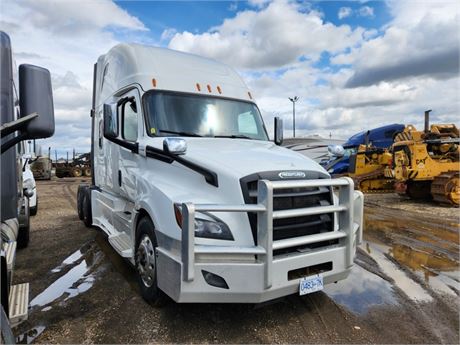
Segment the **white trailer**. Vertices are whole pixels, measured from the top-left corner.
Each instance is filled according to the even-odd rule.
[[[153,304],[161,301],[165,294],[177,302],[239,302],[256,303],[295,293],[303,294],[320,290],[323,286],[347,278],[352,266],[357,244],[362,240],[363,195],[353,189],[353,182],[350,178],[331,179],[328,173],[314,161],[300,154],[279,146],[282,141],[282,122],[275,119],[275,142],[270,141],[254,98],[242,80],[232,68],[210,59],[166,49],[130,44],[119,44],[98,59],[94,67],[94,82],[92,118],[92,185],[79,187],[79,214],[87,226],[96,226],[104,231],[114,249],[136,267],[140,289],[144,299]]]

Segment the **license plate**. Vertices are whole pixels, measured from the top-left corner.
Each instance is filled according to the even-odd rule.
[[[320,273],[316,275],[302,278],[300,281],[299,286],[299,295],[303,295],[323,290],[323,277]]]

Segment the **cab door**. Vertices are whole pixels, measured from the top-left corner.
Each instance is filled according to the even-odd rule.
[[[139,137],[143,129],[143,124],[141,111],[140,96],[137,89],[132,89],[120,96],[118,102],[117,110],[120,123],[120,139],[125,142],[130,144],[137,145]],[[117,191],[122,196],[130,201],[134,201],[136,196],[136,181],[139,169],[139,154],[128,148],[123,146],[118,146],[118,159],[114,158],[114,173],[116,170]]]

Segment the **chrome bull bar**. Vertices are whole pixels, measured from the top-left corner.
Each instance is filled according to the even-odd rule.
[[[181,250],[183,269],[183,280],[189,282],[194,280],[195,268],[195,254],[247,254],[258,255],[261,262],[264,266],[265,289],[272,287],[272,276],[273,250],[281,249],[330,240],[345,238],[346,256],[345,267],[350,267],[353,263],[354,253],[353,249],[354,233],[357,227],[362,227],[362,221],[354,226],[353,222],[354,188],[353,179],[346,177],[334,179],[299,180],[293,181],[278,181],[258,180],[258,189],[257,204],[230,205],[182,203],[182,246]],[[194,223],[195,213],[200,211],[215,212],[257,212],[257,246],[229,246],[195,245],[195,227]],[[312,207],[277,211],[273,211],[273,191],[278,189],[299,188],[307,188],[309,187],[338,187],[338,205]],[[338,213],[338,230],[286,239],[273,241],[273,220],[277,219],[322,214],[326,213]],[[362,208],[362,193],[360,202]]]

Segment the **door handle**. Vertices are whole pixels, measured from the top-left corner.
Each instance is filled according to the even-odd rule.
[[[122,174],[121,170],[118,170],[118,183],[121,188],[122,182]]]

